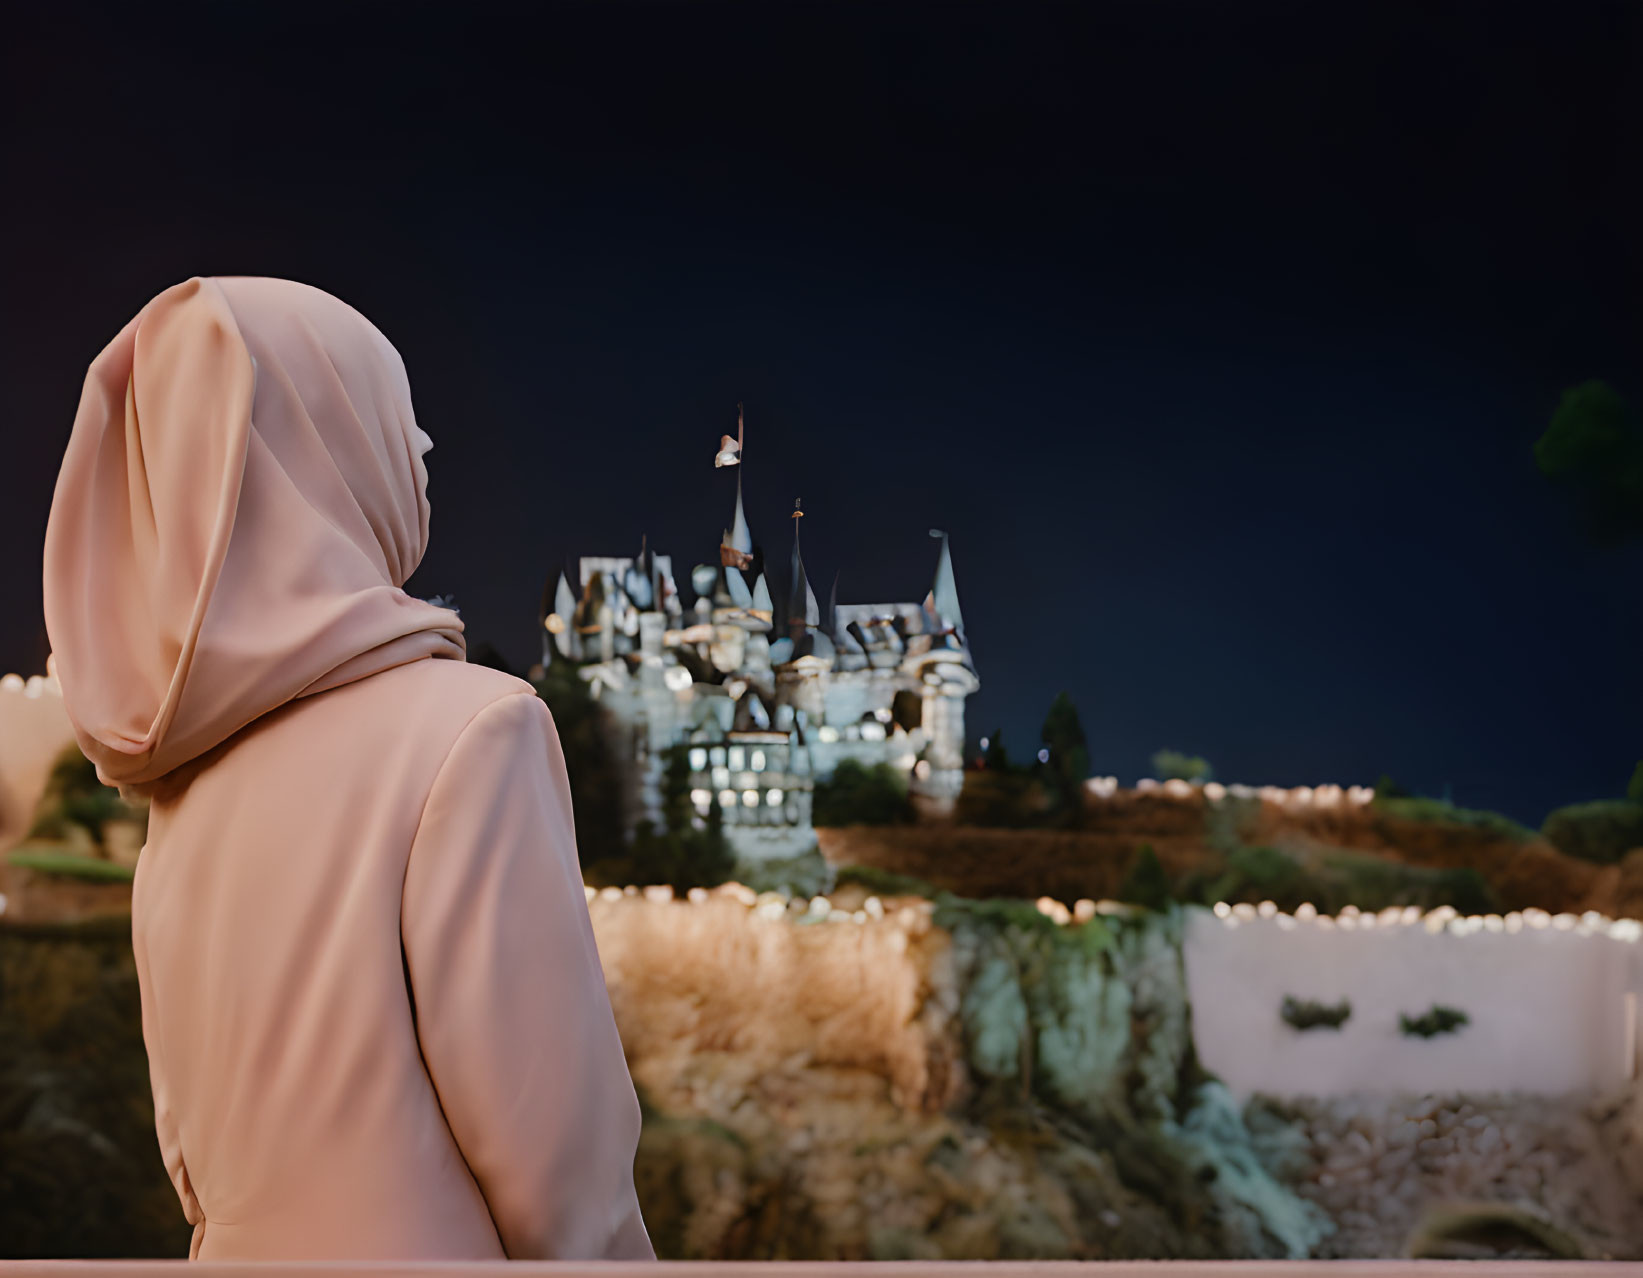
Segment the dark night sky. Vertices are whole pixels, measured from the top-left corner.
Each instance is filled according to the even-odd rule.
[[[1365,783],[1380,775],[1536,822],[1551,805],[1620,792],[1643,744],[1643,546],[1597,549],[1534,468],[1530,450],[1564,387],[1601,376],[1643,401],[1643,4],[1141,4],[821,4],[362,5],[331,4],[45,7],[10,17],[3,51],[0,543],[0,670],[42,667],[38,560],[52,482],[88,360],[150,295],[191,274],[284,274],[331,290],[368,314],[402,350],[432,453],[433,547],[410,588],[456,595],[471,634],[528,663],[542,581],[572,554],[631,552],[644,532],[683,569],[712,556],[732,503],[733,475],[709,467],[713,444],[747,402],[749,517],[768,554],[785,559],[793,497],[804,498],[807,566],[846,601],[920,598],[934,563],[929,527],[947,528],[982,686],[969,720],[1027,748],[1058,688],[1080,705],[1096,769],[1133,780],[1161,745],[1207,755],[1223,780]]]

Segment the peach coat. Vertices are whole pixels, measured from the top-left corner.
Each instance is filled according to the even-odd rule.
[[[191,279],[154,299],[92,364],[54,497],[45,552],[45,606],[58,676],[78,740],[107,782],[151,796],[150,831],[134,884],[133,932],[160,1150],[193,1232],[194,1259],[643,1259],[653,1255],[632,1186],[640,1113],[607,996],[579,872],[563,758],[549,712],[526,683],[467,663],[454,612],[410,597],[401,588],[427,546],[426,436],[416,425],[400,358],[374,326],[334,297],[286,280]]]

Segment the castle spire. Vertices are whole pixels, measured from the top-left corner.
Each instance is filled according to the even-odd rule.
[[[947,534],[940,530],[931,529],[929,535],[940,540],[941,546],[936,569],[930,592],[925,601],[925,606],[939,619],[953,630],[963,644],[963,621],[959,603]]]
[[[789,631],[796,639],[809,629],[818,625],[820,619],[819,606],[808,581],[803,562],[798,521],[804,516],[799,499],[795,499],[795,506],[792,516],[794,523],[794,537],[790,573],[790,588],[786,616]]]

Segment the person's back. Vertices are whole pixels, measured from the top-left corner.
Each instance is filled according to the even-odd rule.
[[[161,1148],[203,1259],[651,1257],[631,1181],[640,1118],[600,971],[577,865],[563,761],[547,708],[521,680],[463,662],[459,621],[399,590],[426,546],[425,450],[392,348],[354,312],[321,293],[279,281],[192,281],[160,296],[93,365],[54,504],[47,548],[47,612],[59,676],[78,737],[106,780],[151,794],[150,829],[134,887],[133,930]]]

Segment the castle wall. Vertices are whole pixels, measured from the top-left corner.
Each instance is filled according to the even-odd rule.
[[[1198,1056],[1236,1095],[1339,1096],[1354,1093],[1562,1093],[1618,1087],[1635,1070],[1639,994],[1643,994],[1643,925],[1535,912],[1490,919],[1459,919],[1449,911],[1295,919],[1246,907],[1192,912],[1185,933],[1184,960]],[[1285,996],[1328,1004],[1350,1000],[1351,1016],[1340,1029],[1296,1030],[1279,1017]],[[1456,1008],[1471,1018],[1459,1031],[1425,1039],[1401,1034],[1399,1014],[1418,1016],[1436,1004]]]

